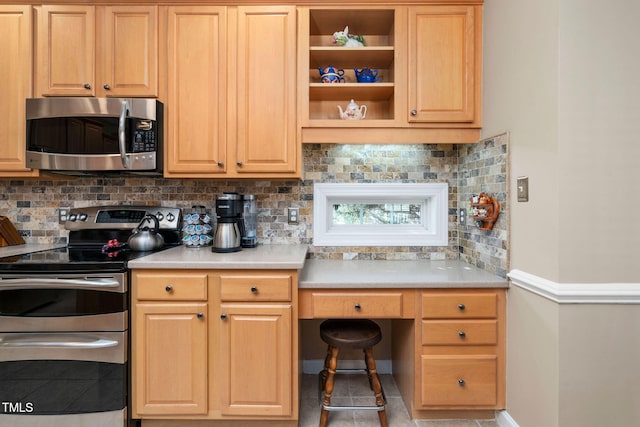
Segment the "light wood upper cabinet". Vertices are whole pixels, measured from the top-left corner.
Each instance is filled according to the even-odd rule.
[[[129,6],[49,5],[37,6],[36,89],[36,96],[122,96],[155,97],[158,93],[158,25],[157,6]]]
[[[202,6],[176,6],[167,8],[168,20],[168,68],[167,137],[167,165],[165,173],[169,176],[176,174],[194,175],[201,174],[212,176],[224,174],[227,168],[226,151],[227,142],[226,121],[227,110],[226,103],[227,94],[226,63],[227,52],[226,33],[226,7]]]
[[[408,83],[409,105],[408,122],[472,122],[477,121],[476,101],[479,96],[480,86],[475,84],[479,76],[479,45],[476,47],[476,14],[480,15],[480,8],[473,6],[430,6],[409,8],[409,76]]]
[[[255,173],[293,173],[297,172],[296,97],[296,6],[252,6],[237,8],[237,19],[232,21],[238,24],[230,29],[236,36],[229,39],[235,41],[236,63],[231,69],[238,70],[234,75],[237,79],[235,96],[230,97],[230,108],[235,102],[236,120],[236,170],[238,174]]]
[[[103,53],[98,50],[98,76],[97,83],[104,91],[105,96],[158,97],[158,8],[154,6],[142,6],[120,5],[118,6],[106,6],[102,9],[104,17],[99,21],[103,26],[100,30]]]
[[[297,134],[296,83],[296,10],[295,6],[240,6],[236,7],[177,6],[168,8],[168,50],[167,157],[165,177],[238,177],[249,178],[272,177],[300,177],[300,152]]]
[[[25,168],[25,98],[31,97],[32,29],[32,11],[31,6],[0,5],[0,95],[0,115],[3,119],[3,124],[0,128],[0,176],[16,177],[21,176],[38,176],[38,171]]]

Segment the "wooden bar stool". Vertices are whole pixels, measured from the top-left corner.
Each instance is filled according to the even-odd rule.
[[[375,360],[373,354],[373,347],[382,340],[381,330],[374,321],[363,319],[331,319],[323,322],[320,326],[320,335],[323,341],[328,344],[327,354],[325,359],[324,368],[320,375],[321,385],[323,394],[321,415],[319,427],[326,427],[329,411],[350,410],[377,410],[381,427],[388,427],[385,407],[386,401],[377,372]],[[337,358],[341,348],[362,349],[365,357],[365,371],[368,376],[370,385],[374,393],[376,402],[375,406],[331,406],[331,395],[333,391],[335,374],[346,371],[354,371],[350,369],[337,369]]]

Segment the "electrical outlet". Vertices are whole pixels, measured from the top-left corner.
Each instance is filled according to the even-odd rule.
[[[288,224],[299,224],[299,209],[297,208],[288,208]]]
[[[67,208],[62,208],[58,210],[59,216],[59,223],[63,223],[67,221],[69,213],[69,209]]]
[[[459,222],[461,225],[465,225],[466,223],[466,209],[464,208],[460,208],[459,211]]]
[[[517,202],[528,202],[529,198],[529,186],[528,177],[524,176],[525,177],[517,177]]]

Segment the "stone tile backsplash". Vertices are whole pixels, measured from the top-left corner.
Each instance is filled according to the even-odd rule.
[[[453,145],[449,144],[369,145],[308,144],[303,146],[303,180],[168,179],[143,177],[63,177],[53,180],[0,180],[0,214],[9,217],[29,243],[66,243],[67,233],[58,221],[57,209],[99,205],[122,204],[165,205],[189,210],[194,205],[204,205],[210,212],[214,210],[216,195],[228,191],[256,194],[258,209],[258,242],[264,244],[305,243],[311,245],[309,257],[331,259],[462,259],[503,276],[506,272],[508,242],[506,230],[507,164],[506,141],[497,139],[477,144]],[[445,182],[449,183],[449,247],[313,247],[312,241],[313,186],[314,182],[347,182],[351,183],[392,182],[420,183]],[[495,229],[490,232],[475,230],[470,226],[457,226],[458,206],[467,206],[468,193],[481,191],[497,194],[505,210]],[[301,223],[292,226],[287,223],[287,207],[299,207]]]

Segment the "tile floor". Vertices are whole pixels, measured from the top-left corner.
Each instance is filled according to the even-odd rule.
[[[381,375],[381,380],[387,401],[386,409],[389,427],[499,427],[495,420],[412,420],[409,415],[391,375]],[[338,405],[370,405],[375,402],[365,375],[337,375],[331,404]],[[319,423],[320,407],[317,375],[304,375],[300,396],[300,416],[299,427],[317,427]],[[329,413],[329,419],[327,427],[374,427],[379,426],[377,411],[335,411]]]

